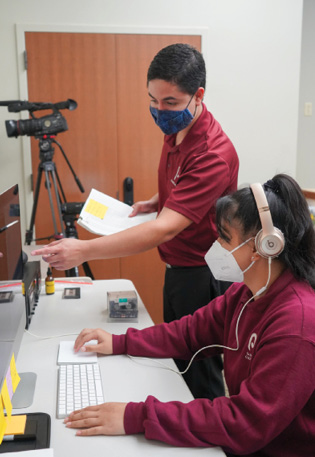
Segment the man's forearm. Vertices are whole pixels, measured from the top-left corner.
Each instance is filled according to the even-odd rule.
[[[48,262],[57,269],[68,269],[87,261],[95,259],[104,259],[124,257],[140,253],[153,248],[171,239],[191,224],[191,221],[186,217],[178,213],[167,208],[163,208],[157,219],[133,227],[112,235],[100,237],[90,240],[80,240],[68,238],[59,241],[55,241],[45,247],[33,251],[31,255],[42,255],[44,260]]]
[[[112,235],[100,237],[90,240],[83,245],[84,256],[87,260],[100,259],[104,259],[124,257],[137,254],[152,249],[171,238],[168,233],[154,221],[147,222]]]
[[[166,208],[164,208],[157,219],[136,226],[115,234],[91,240],[84,244],[84,256],[86,260],[124,257],[144,252],[170,240],[192,223],[187,217]]]

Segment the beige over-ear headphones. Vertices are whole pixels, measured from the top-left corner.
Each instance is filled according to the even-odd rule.
[[[255,238],[255,246],[257,251],[262,257],[269,258],[275,258],[283,251],[285,243],[284,235],[278,228],[274,227],[270,210],[264,190],[260,183],[255,183],[250,185],[255,199],[258,210],[262,228],[257,234]]]

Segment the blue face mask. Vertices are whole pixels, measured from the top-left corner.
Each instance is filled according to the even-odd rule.
[[[175,134],[184,129],[190,124],[194,117],[189,111],[188,107],[193,97],[193,95],[187,106],[184,110],[177,111],[169,110],[160,110],[156,108],[150,107],[150,111],[153,118],[155,122],[160,128],[164,134],[168,135]]]

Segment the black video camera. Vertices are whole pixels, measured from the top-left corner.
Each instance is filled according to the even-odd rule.
[[[9,112],[19,112],[23,110],[28,110],[32,118],[24,120],[11,120],[5,121],[7,134],[8,137],[17,137],[21,135],[25,135],[39,137],[46,135],[53,135],[68,130],[68,126],[66,120],[59,111],[61,109],[75,110],[78,104],[73,100],[69,99],[66,101],[53,104],[51,103],[33,103],[25,101],[0,101],[0,106],[7,106]],[[32,113],[35,111],[42,110],[52,109],[52,114],[38,118]]]
[[[61,210],[64,215],[79,215],[84,205],[84,203],[80,202],[67,202],[61,204]]]

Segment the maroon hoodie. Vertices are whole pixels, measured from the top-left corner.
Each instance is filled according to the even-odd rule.
[[[315,457],[315,293],[306,282],[296,280],[287,270],[274,282],[265,295],[247,305],[240,318],[238,331],[239,347],[237,351],[215,348],[202,351],[199,358],[219,353],[224,353],[224,370],[230,396],[217,398],[213,401],[206,399],[197,399],[185,404],[177,401],[164,403],[151,396],[141,403],[128,403],[124,420],[126,434],[144,433],[147,439],[158,440],[177,446],[199,447],[219,446],[232,453],[254,457]],[[241,309],[252,294],[245,284],[233,284],[222,297],[217,298],[191,315],[184,317],[180,320],[142,330],[129,329],[126,334],[113,337],[114,353],[163,358],[170,357],[188,359],[199,349],[207,345],[218,344],[233,348],[237,346],[235,329]]]

